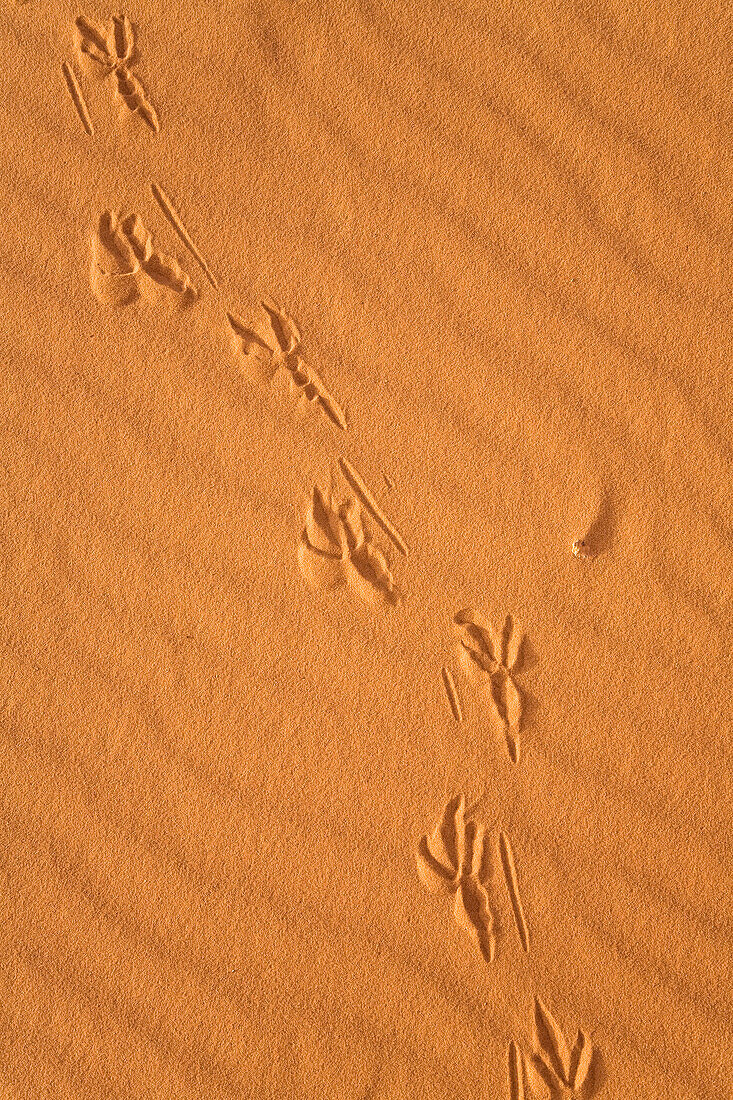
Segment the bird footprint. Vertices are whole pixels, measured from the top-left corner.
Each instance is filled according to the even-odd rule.
[[[140,115],[157,134],[160,128],[158,115],[149,99],[142,83],[132,70],[131,66],[135,51],[135,38],[133,26],[127,16],[122,13],[113,16],[106,28],[82,16],[77,16],[76,25],[79,35],[79,50],[103,69],[104,77],[113,76],[118,94],[129,110]]]
[[[301,334],[293,319],[271,299],[263,299],[261,305],[267,316],[272,338],[269,342],[263,339],[232,313],[227,313],[229,323],[244,356],[267,368],[275,381],[286,381],[288,387],[294,389],[308,401],[319,404],[336,425],[344,431],[347,427],[346,416],[337,401],[329,391],[315,369],[303,358]]]
[[[313,491],[311,503],[298,549],[298,559],[301,570],[312,586],[333,590],[347,583],[364,599],[370,602],[377,596],[388,604],[397,604],[402,597],[383,554],[373,543],[359,502],[350,496],[340,502],[330,492],[326,497],[316,485]]]
[[[493,962],[495,955],[495,939],[493,931],[493,920],[484,883],[486,838],[483,826],[472,820],[465,821],[465,800],[462,794],[453,797],[446,805],[442,818],[430,837],[423,836],[418,845],[416,856],[418,874],[425,887],[432,893],[454,895],[454,916],[460,927],[466,931],[487,962]]]
[[[92,289],[99,301],[114,306],[127,304],[139,297],[141,281],[145,275],[154,282],[180,295],[182,300],[187,302],[197,298],[198,292],[176,260],[154,249],[151,236],[138,214],[132,214],[122,218],[112,211],[106,211],[101,214],[92,247]]]
[[[507,615],[500,635],[496,634],[488,623],[476,612],[470,609],[463,609],[454,616],[454,623],[458,629],[459,639],[464,666],[471,676],[477,672],[487,678],[492,703],[502,725],[509,755],[512,762],[516,764],[519,758],[519,731],[522,714],[522,697],[515,680],[515,673],[521,661],[521,652],[524,639],[523,635],[515,631],[512,617]]]
[[[548,1009],[539,998],[535,996],[534,1009],[534,1050],[530,1059],[523,1062],[534,1093],[538,1095],[545,1091],[552,1100],[588,1100],[594,1091],[593,1074],[594,1049],[591,1041],[583,1031],[579,1030],[573,1048],[569,1049],[561,1029]]]

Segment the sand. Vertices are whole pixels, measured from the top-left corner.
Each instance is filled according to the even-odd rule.
[[[731,164],[731,20],[728,5],[568,0],[497,4],[140,1],[127,10],[59,0],[3,1],[0,24],[6,86],[0,122],[2,406],[0,1094],[4,1100],[219,1100],[485,1100],[733,1097],[732,614]]]

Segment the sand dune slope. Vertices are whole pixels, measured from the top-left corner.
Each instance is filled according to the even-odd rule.
[[[732,617],[731,175],[730,16],[725,5],[566,0],[502,4],[138,2],[126,10],[54,0],[4,1],[0,21],[6,83],[0,128],[1,539],[0,698],[0,1096],[15,1100],[286,1098],[302,1100],[484,1100],[733,1098]]]

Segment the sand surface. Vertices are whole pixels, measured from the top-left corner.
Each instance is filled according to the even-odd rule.
[[[55,0],[1,1],[0,29],[5,87],[0,113],[1,561],[0,1097],[4,1100],[165,1100],[237,1098],[311,1100],[672,1100],[733,1098],[733,707],[733,406],[731,380],[732,21],[728,4],[605,0],[433,3],[140,0],[127,10]]]

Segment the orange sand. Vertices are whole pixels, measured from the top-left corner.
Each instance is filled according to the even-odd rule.
[[[5,76],[1,153],[2,517],[0,1093],[2,1100],[266,1100],[486,1100],[558,1097],[659,1100],[733,1097],[732,583],[731,218],[731,18],[727,5],[596,0],[410,5],[376,0],[174,4],[143,0],[127,11],[59,0],[3,1],[0,24]]]

